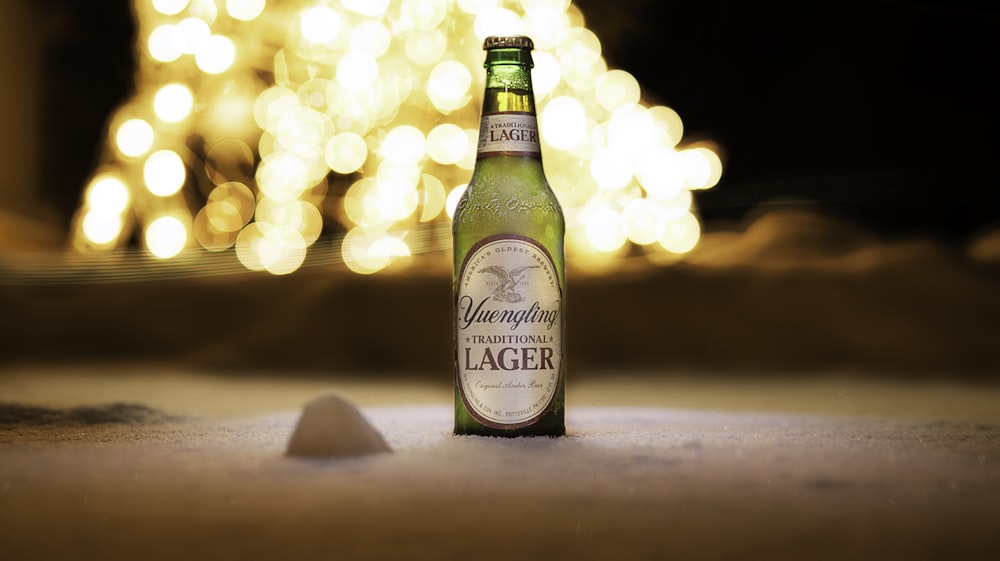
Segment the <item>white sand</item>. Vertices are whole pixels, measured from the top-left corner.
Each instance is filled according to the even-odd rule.
[[[288,440],[285,453],[288,457],[339,459],[356,458],[372,454],[387,453],[392,451],[379,430],[373,427],[361,411],[348,399],[337,392],[327,392],[311,400],[304,406],[293,431]]]
[[[0,377],[0,559],[216,559],[748,559],[988,559],[1000,549],[1000,388],[942,383],[873,382],[849,377],[774,381],[608,376],[570,386],[569,437],[558,439],[496,439],[451,436],[450,387],[431,383],[219,377],[195,373],[131,370],[104,373],[19,370]],[[396,452],[348,460],[305,460],[282,455],[303,404],[332,389],[356,403]]]

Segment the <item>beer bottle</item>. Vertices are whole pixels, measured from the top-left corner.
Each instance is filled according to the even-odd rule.
[[[468,187],[457,206],[452,225],[454,266],[455,433],[497,436],[564,435],[565,362],[564,358],[565,222],[561,207],[546,180],[542,163],[531,77],[533,42],[526,36],[492,37],[484,40],[486,80],[476,164]]]

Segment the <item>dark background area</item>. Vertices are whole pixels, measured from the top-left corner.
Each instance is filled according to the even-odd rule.
[[[986,3],[904,0],[850,0],[834,2],[748,1],[667,2],[649,0],[577,1],[602,40],[609,65],[629,70],[637,77],[647,95],[674,108],[685,122],[687,141],[705,137],[718,142],[725,154],[724,178],[720,186],[697,197],[703,219],[737,219],[759,204],[811,200],[828,211],[844,213],[883,233],[928,233],[959,242],[1000,218],[1000,196],[997,191],[998,123],[996,105],[1000,92],[995,78],[1000,74],[999,23],[997,7],[985,8]]]
[[[46,161],[40,170],[41,196],[52,205],[67,225],[79,203],[83,187],[99,161],[107,121],[117,107],[129,99],[135,91],[136,53],[136,26],[130,0],[103,0],[88,2],[69,0],[42,0],[37,2],[39,30],[43,42],[42,113],[43,145],[41,153],[57,160],[59,165]]]

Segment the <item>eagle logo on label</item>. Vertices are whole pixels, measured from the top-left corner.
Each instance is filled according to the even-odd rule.
[[[540,268],[536,265],[521,266],[510,269],[497,265],[492,265],[483,268],[478,272],[494,274],[497,278],[497,285],[493,292],[493,299],[497,301],[512,303],[520,302],[524,300],[524,296],[515,290],[523,279],[527,270],[531,269]]]

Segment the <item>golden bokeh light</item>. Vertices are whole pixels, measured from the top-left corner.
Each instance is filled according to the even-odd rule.
[[[227,200],[207,203],[202,209],[207,222],[206,227],[208,232],[215,234],[223,234],[237,232],[241,229],[244,224],[241,218],[238,206]]]
[[[338,37],[341,26],[341,18],[339,13],[329,6],[314,6],[303,11],[300,15],[300,28],[303,37],[309,41],[319,44],[329,43]]]
[[[461,198],[468,186],[467,184],[462,184],[450,190],[446,198],[446,212],[449,219],[454,217],[458,204]]]
[[[120,178],[110,175],[98,175],[91,182],[85,192],[85,202],[87,207],[116,214],[122,214],[127,210],[130,200],[130,196],[127,186]]]
[[[599,150],[594,153],[590,166],[591,173],[595,180],[602,189],[609,190],[616,190],[624,188],[632,180],[633,172],[632,163],[630,154],[619,148],[612,147]]]
[[[256,223],[251,223],[238,234],[235,244],[236,253],[239,260],[243,266],[252,271],[264,271],[265,268],[261,261],[258,250],[262,236],[261,229]]]
[[[253,192],[244,184],[239,182],[227,182],[219,185],[212,190],[208,197],[208,204],[217,203],[226,203],[239,215],[240,223],[237,228],[241,228],[249,222],[253,216],[256,208],[255,200]]]
[[[666,226],[665,213],[657,201],[645,198],[638,198],[627,203],[623,210],[622,215],[625,226],[625,234],[630,241],[639,245],[647,245],[658,241],[662,231]]]
[[[651,150],[638,159],[636,173],[636,179],[642,186],[649,197],[657,199],[669,199],[675,196],[685,188],[685,174],[684,170],[677,161],[677,153],[671,149],[661,147]]]
[[[475,15],[485,11],[496,7],[500,3],[499,0],[457,0],[457,5],[464,14]]]
[[[427,30],[431,30],[437,28],[442,22],[446,15],[449,8],[449,0],[403,0],[400,7],[401,17],[409,20],[416,29]]]
[[[120,125],[116,134],[116,145],[120,153],[126,156],[135,157],[143,155],[152,147],[154,140],[154,131],[151,125],[146,121],[142,119],[129,119]]]
[[[453,123],[442,123],[431,130],[427,138],[427,152],[429,157],[436,162],[445,165],[455,164],[462,160],[468,151],[476,149],[470,143],[465,131]]]
[[[179,33],[178,27],[174,24],[164,24],[153,29],[148,38],[146,45],[147,51],[154,60],[165,63],[174,61],[180,58],[183,53],[177,46],[179,40],[177,36]]]
[[[439,30],[415,30],[408,35],[404,42],[406,57],[410,63],[422,66],[430,66],[441,60],[447,48],[448,43],[446,34]]]
[[[76,218],[74,247],[93,250],[117,249],[135,238],[131,229],[146,224],[142,237],[151,253],[165,259],[191,246],[208,251],[233,251],[246,269],[286,275],[304,266],[310,247],[329,236],[349,269],[362,275],[402,269],[422,252],[443,251],[442,243],[426,243],[451,218],[475,166],[482,90],[484,85],[482,39],[491,34],[527,33],[535,42],[533,77],[546,174],[566,213],[568,263],[590,271],[606,272],[627,255],[648,255],[652,263],[666,262],[662,255],[682,255],[696,245],[701,233],[691,192],[717,186],[724,168],[716,146],[706,143],[684,145],[682,119],[671,107],[646,103],[638,80],[626,70],[608,68],[599,38],[587,27],[582,12],[569,0],[286,0],[137,0],[138,90],[109,123],[107,153],[84,193]]]
[[[220,35],[213,35],[204,40],[199,46],[195,54],[195,60],[198,68],[207,74],[219,74],[224,72],[230,68],[235,61],[236,51],[234,43],[227,37]]]
[[[372,87],[378,77],[379,69],[377,61],[371,56],[362,52],[351,52],[340,59],[336,66],[336,77],[338,84],[349,91],[362,92]]]
[[[427,85],[427,94],[434,106],[443,114],[448,114],[465,106],[472,98],[470,87],[472,83],[472,76],[468,68],[458,61],[450,60],[438,63],[431,71]]]
[[[640,101],[640,87],[636,79],[629,73],[622,70],[610,70],[599,78],[595,92],[598,102],[609,111],[614,111],[623,106],[637,105]]]
[[[351,50],[365,53],[374,58],[381,57],[389,48],[392,42],[392,34],[382,23],[375,21],[367,20],[356,25],[350,32],[350,46]]]
[[[342,175],[352,174],[360,169],[368,157],[368,148],[363,138],[358,134],[351,132],[344,132],[338,134],[329,140],[325,149],[325,159],[332,171]]]
[[[418,128],[408,125],[401,125],[390,130],[386,135],[379,150],[379,154],[385,161],[402,166],[417,164],[425,156],[425,136]]]
[[[209,202],[195,216],[192,227],[194,238],[201,247],[209,251],[225,251],[234,245],[240,230],[233,231],[217,229],[220,224],[226,225],[227,221],[223,218],[231,215],[232,204],[227,203]]]
[[[673,253],[680,254],[688,252],[696,245],[700,235],[700,224],[696,218],[689,213],[685,213],[678,218],[668,221],[659,239],[660,245],[665,249]]]
[[[322,222],[322,217],[316,207],[304,201],[291,201],[281,202],[270,199],[263,199],[257,207],[256,214],[258,223],[273,227],[290,229],[296,232],[306,245],[311,245],[319,238]],[[238,229],[244,225],[239,222],[234,229]]]
[[[192,92],[185,84],[173,83],[164,86],[158,90],[153,101],[153,109],[158,118],[166,122],[175,123],[187,118],[193,108],[194,100]]]
[[[685,174],[685,179],[689,187],[693,189],[705,189],[715,186],[721,178],[722,170],[722,164],[718,155],[713,151],[704,147],[697,147],[681,151],[678,156],[680,166]]]
[[[539,124],[542,140],[552,147],[558,150],[569,150],[583,142],[587,118],[585,109],[582,103],[574,97],[568,96],[559,96],[545,104],[539,116]]]
[[[259,231],[263,234],[257,240],[256,248],[257,258],[264,269],[275,275],[284,275],[292,273],[300,267],[306,256],[306,242],[300,233],[293,228],[286,226],[265,225],[262,223]]]
[[[347,9],[361,15],[376,18],[382,15],[389,8],[390,0],[341,0],[341,4]]]
[[[108,244],[115,241],[119,237],[123,223],[120,213],[110,212],[104,209],[96,208],[87,211],[82,220],[82,229],[83,233],[89,241],[99,245]]]
[[[597,203],[582,212],[581,220],[585,226],[586,240],[596,249],[603,252],[613,252],[623,247],[627,240],[624,223],[621,215],[613,209],[601,203]]]
[[[300,102],[295,92],[288,88],[279,86],[274,86],[265,90],[258,95],[253,106],[253,116],[258,127],[265,131],[270,131],[275,129],[279,121],[285,113],[299,106]]]
[[[536,2],[522,1],[526,13],[522,18],[525,34],[532,38],[537,49],[551,49],[557,46],[571,27],[569,18],[566,12],[570,1],[556,0],[549,2]]]
[[[175,15],[179,13],[188,6],[189,0],[152,0],[153,7],[160,13],[166,15]]]
[[[225,5],[226,11],[232,18],[242,21],[252,21],[261,15],[266,5],[266,0],[226,0]]]
[[[281,201],[288,201],[297,199],[310,186],[308,178],[308,169],[304,162],[294,154],[283,152],[275,152],[265,157],[260,163],[257,171],[256,182],[259,190],[262,195]]]
[[[561,78],[561,71],[559,63],[555,56],[550,53],[543,51],[533,52],[533,58],[534,66],[532,70],[532,83],[536,99],[542,99],[547,96],[556,89],[560,82]]]
[[[373,200],[378,184],[374,178],[362,178],[349,187],[344,199],[343,208],[348,220],[355,225],[375,225],[381,223],[381,217],[375,214],[376,204]]]
[[[197,17],[188,17],[177,23],[175,32],[173,36],[174,48],[183,55],[194,55],[199,49],[211,36],[211,28],[207,22]]]
[[[421,209],[420,222],[430,222],[436,218],[445,210],[446,202],[446,194],[445,187],[437,177],[429,174],[422,174]]]
[[[176,216],[167,215],[156,218],[148,225],[144,233],[146,248],[155,256],[162,259],[167,259],[178,255],[186,246],[188,238],[188,232],[182,220]]]
[[[388,234],[383,230],[377,227],[367,226],[358,226],[351,229],[344,237],[342,247],[342,256],[346,265],[353,271],[360,274],[374,274],[389,265],[392,256],[384,250],[391,248],[391,245],[381,241],[387,238]]]
[[[556,48],[555,54],[565,69],[586,69],[598,64],[602,51],[600,42],[596,35],[587,28],[575,27],[567,31],[566,35]]]
[[[171,150],[161,150],[149,155],[143,167],[144,183],[149,192],[159,197],[167,197],[180,191],[186,181],[186,172],[183,160],[177,153]]]
[[[481,10],[475,19],[473,29],[480,44],[487,36],[520,35],[524,33],[523,24],[519,15],[512,10],[501,7],[495,7]]]
[[[674,147],[681,141],[683,134],[683,124],[681,118],[672,108],[660,105],[649,108],[648,113],[654,121],[654,129],[656,136],[657,145],[664,147]]]

